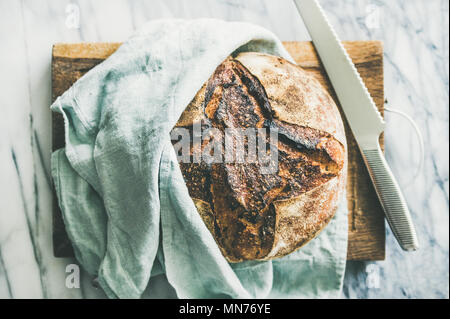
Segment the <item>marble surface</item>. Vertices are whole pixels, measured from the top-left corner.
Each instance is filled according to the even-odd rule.
[[[104,297],[103,293],[92,286],[91,278],[81,272],[81,287],[68,288],[67,266],[74,263],[74,259],[55,259],[52,254],[51,229],[52,192],[49,174],[51,141],[50,88],[50,61],[52,44],[58,42],[101,41],[123,41],[137,28],[150,19],[174,17],[183,18],[211,17],[252,22],[270,29],[283,40],[310,40],[309,36],[296,10],[292,1],[185,0],[181,1],[107,0],[85,1],[36,0],[30,1],[0,0],[0,200],[0,298],[89,298]],[[416,174],[420,157],[419,144],[411,125],[403,118],[393,113],[386,113],[386,157],[399,181],[411,209],[421,243],[421,249],[413,253],[404,253],[397,244],[390,230],[386,230],[387,239],[386,260],[379,262],[348,262],[343,291],[343,298],[449,298],[449,292],[449,69],[449,2],[445,0],[320,0],[339,36],[344,40],[378,39],[384,41],[385,59],[385,94],[388,107],[406,112],[415,120],[423,135],[425,150],[425,158],[423,168]],[[145,295],[149,297],[175,297],[174,291],[168,285],[163,275],[152,280]]]

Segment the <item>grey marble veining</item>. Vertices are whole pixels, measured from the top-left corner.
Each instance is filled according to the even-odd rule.
[[[74,263],[74,259],[55,259],[52,252],[51,231],[52,192],[49,174],[51,142],[50,87],[50,61],[52,44],[57,42],[102,41],[123,41],[137,28],[148,20],[160,18],[188,18],[211,17],[252,22],[270,29],[283,40],[310,40],[309,36],[292,1],[184,0],[180,1],[120,0],[73,1],[45,0],[21,1],[0,0],[0,105],[2,112],[0,119],[0,298],[104,298],[103,294],[92,286],[92,279],[82,272],[81,288],[66,288],[66,265]],[[388,107],[406,112],[414,119],[422,132],[425,144],[425,158],[423,169],[414,177],[419,161],[419,146],[413,130],[407,121],[394,113],[386,113],[386,156],[403,189],[417,227],[422,249],[414,253],[404,253],[398,246],[390,230],[386,230],[387,239],[386,260],[381,262],[348,262],[342,297],[353,298],[449,298],[449,171],[449,86],[449,47],[448,18],[449,4],[448,0],[320,0],[330,20],[342,40],[380,39],[384,42],[385,95]],[[149,297],[175,297],[173,292],[162,275],[152,280],[145,295]],[[80,21],[72,20],[78,11]]]

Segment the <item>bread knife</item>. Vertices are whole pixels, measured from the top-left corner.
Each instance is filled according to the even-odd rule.
[[[359,147],[387,220],[393,233],[401,247],[407,251],[417,250],[419,246],[416,233],[408,207],[399,186],[386,161],[379,145],[379,136],[384,130],[384,121],[379,112],[360,76],[325,15],[317,0],[294,0],[298,10],[303,19],[322,62]]]

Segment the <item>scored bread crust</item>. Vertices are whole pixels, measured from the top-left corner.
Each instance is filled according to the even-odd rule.
[[[347,167],[347,150],[344,127],[337,107],[333,100],[317,79],[299,67],[279,57],[255,52],[245,52],[233,58],[229,57],[223,64],[232,63],[242,72],[251,74],[263,89],[263,93],[271,108],[271,121],[280,128],[282,133],[294,142],[298,139],[308,150],[299,153],[288,146],[279,144],[280,150],[286,150],[286,159],[295,161],[297,156],[304,156],[319,172],[316,179],[301,181],[305,184],[304,191],[285,191],[275,196],[258,218],[263,220],[254,226],[245,219],[243,229],[229,233],[223,231],[226,227],[235,212],[243,213],[241,209],[234,211],[225,207],[227,203],[223,196],[242,191],[247,191],[246,187],[235,187],[233,183],[233,167],[215,166],[211,169],[180,163],[191,196],[201,217],[213,236],[226,259],[231,262],[238,262],[251,259],[266,260],[284,256],[304,245],[316,236],[326,226],[333,216],[344,193]],[[216,78],[218,70],[202,87],[180,117],[176,127],[190,127],[211,117],[205,110],[212,99],[211,92],[216,92],[211,84]],[[296,171],[288,166],[284,170],[282,161],[278,174],[291,179]],[[215,175],[217,180],[226,180],[219,185],[209,182]],[[248,202],[237,201],[245,206]],[[287,189],[286,184],[282,184],[283,190]],[[255,236],[260,237],[252,241]]]
[[[275,117],[286,122],[302,126],[313,128],[330,134],[344,145],[346,143],[344,127],[337,107],[330,95],[328,93],[314,76],[308,73],[301,68],[282,58],[261,53],[250,52],[246,52],[238,55],[235,59],[242,63],[252,74],[258,78],[265,90],[269,99],[272,108],[275,112]]]

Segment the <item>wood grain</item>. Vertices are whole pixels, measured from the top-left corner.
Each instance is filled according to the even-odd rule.
[[[349,211],[349,225],[348,260],[383,260],[385,256],[385,230],[384,215],[371,182],[355,140],[346,122],[345,124],[347,137],[349,158],[347,192]],[[52,59],[52,95],[53,101],[72,85],[75,81],[92,68],[104,60],[119,47],[121,43],[80,43],[76,44],[57,44],[53,46]],[[384,93],[383,82],[383,52],[382,43],[378,41],[351,41],[343,43],[346,49],[356,66],[379,110],[383,114]],[[286,48],[298,64],[317,78],[327,89],[335,100],[339,104],[314,48],[311,42],[283,42]],[[73,251],[67,236],[55,195],[53,218],[53,232],[54,254],[57,257],[73,256]],[[53,150],[64,147],[64,130],[62,116],[56,112],[52,114]],[[383,137],[379,138],[383,149]]]

